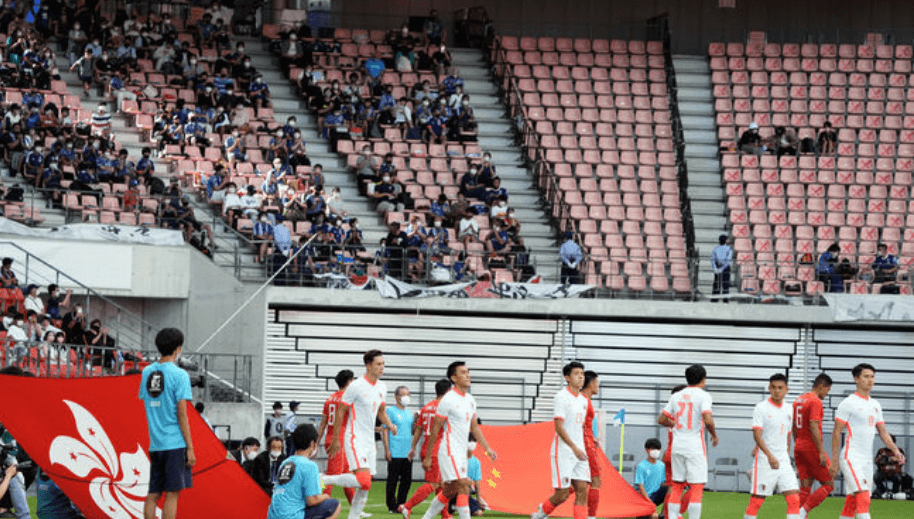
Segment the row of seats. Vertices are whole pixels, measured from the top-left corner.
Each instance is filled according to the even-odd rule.
[[[747,45],[739,42],[724,43],[720,42],[711,42],[709,46],[709,57],[756,57],[815,58],[840,58],[851,59],[855,58],[870,59],[876,58],[885,59],[911,60],[914,55],[913,47],[909,45],[893,45],[854,44],[778,43],[751,43]]]
[[[662,42],[656,41],[628,40],[614,39],[610,41],[603,39],[590,39],[578,38],[528,37],[498,36],[499,46],[507,51],[515,51],[519,50],[526,51],[560,52],[595,53],[602,54],[606,53],[640,55],[646,54],[659,55],[663,53]]]

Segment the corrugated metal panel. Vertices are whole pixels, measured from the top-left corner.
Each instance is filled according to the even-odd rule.
[[[589,346],[604,348],[612,347],[637,348],[656,350],[738,352],[750,352],[762,355],[767,354],[793,354],[795,350],[795,342],[780,341],[748,340],[740,340],[725,338],[652,337],[621,335],[601,335],[575,334],[573,337],[574,345],[579,348]]]
[[[710,365],[739,366],[764,366],[775,369],[783,369],[790,365],[790,355],[760,355],[744,353],[734,353],[724,354],[712,352],[689,351],[651,350],[626,349],[614,347],[605,349],[589,348],[578,348],[577,360],[585,362],[613,359],[629,362],[646,362],[655,364],[672,363],[678,365],[705,364],[711,372]]]
[[[494,317],[483,317],[476,315],[461,316],[457,315],[398,314],[361,312],[340,312],[336,313],[316,311],[281,310],[279,320],[286,323],[324,325],[331,324],[349,326],[375,326],[405,328],[462,329],[489,329],[547,333],[555,333],[557,326],[557,320],[517,319]]]
[[[339,325],[309,325],[289,324],[288,335],[294,337],[319,338],[337,338],[344,336],[352,339],[373,340],[390,340],[409,341],[416,338],[427,339],[433,337],[440,337],[443,342],[453,343],[453,342],[474,344],[495,342],[504,344],[543,345],[548,346],[552,344],[552,336],[544,333],[502,332],[500,328],[496,329],[487,329],[476,327],[455,333],[447,332],[432,328],[409,328],[372,326],[368,327],[360,326],[343,327]]]
[[[847,343],[861,343],[869,345],[878,344],[894,344],[909,345],[914,343],[914,332],[906,331],[885,331],[869,329],[814,329],[814,340],[826,342]]]
[[[670,324],[659,322],[643,322],[633,323],[605,321],[572,320],[572,333],[582,333],[649,336],[696,337],[747,339],[757,339],[781,341],[794,341],[799,340],[799,329],[794,327],[781,328],[769,327],[735,326],[692,324]]]
[[[367,349],[374,348],[382,349],[387,357],[393,357],[399,354],[435,354],[447,355],[453,358],[466,356],[471,357],[499,357],[508,359],[519,358],[546,358],[549,353],[549,346],[506,345],[491,342],[477,343],[446,343],[430,341],[394,341],[351,339],[344,338],[334,339],[320,339],[298,338],[298,348],[319,351],[330,351],[344,353],[354,353],[363,354]]]

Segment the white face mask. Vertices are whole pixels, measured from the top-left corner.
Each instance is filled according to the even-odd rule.
[[[400,402],[403,406],[407,406],[411,403],[411,399],[410,395],[404,395],[400,397]]]
[[[477,169],[473,168],[471,168],[469,172],[470,172],[471,175],[475,175],[477,173]]]
[[[649,453],[650,457],[655,460],[659,459],[661,455],[661,451],[657,449],[653,449],[649,451]]]
[[[275,459],[281,456],[282,452],[281,450],[271,450],[270,453],[270,457]]]
[[[442,224],[441,221],[435,221],[434,225],[436,228],[440,228]]]
[[[382,178],[383,182],[388,182],[390,181],[390,177],[389,176],[385,176]]]
[[[251,461],[257,457],[258,453],[256,450],[252,450],[245,452],[244,456],[247,461]]]
[[[267,217],[263,217],[259,220],[263,223],[267,223],[268,222],[268,218]]]
[[[475,450],[477,446],[477,442],[473,441],[469,441],[467,445],[468,445],[468,450],[471,452],[475,451]]]

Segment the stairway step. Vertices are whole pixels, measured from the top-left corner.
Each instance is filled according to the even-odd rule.
[[[719,145],[714,145],[695,143],[687,141],[685,145],[685,155],[688,160],[692,158],[707,159],[712,157],[716,159],[719,149]]]

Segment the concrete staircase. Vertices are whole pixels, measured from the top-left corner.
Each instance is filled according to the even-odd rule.
[[[500,99],[483,51],[475,49],[451,48],[453,62],[459,69],[459,74],[465,83],[465,92],[470,96],[479,128],[479,143],[482,149],[491,153],[497,172],[509,194],[509,206],[514,207],[516,216],[522,225],[521,234],[527,247],[531,250],[531,259],[546,282],[558,282],[560,265],[554,232],[550,222],[542,208],[540,192],[536,187],[531,172],[523,162],[521,147],[515,144],[513,123]]]
[[[685,157],[689,181],[688,195],[690,199],[695,231],[695,245],[699,260],[697,288],[700,294],[706,296],[711,293],[713,273],[708,264],[711,251],[717,246],[719,234],[727,232],[726,205],[719,158],[719,148],[712,93],[710,68],[706,57],[677,55],[672,58],[676,73],[679,109],[682,122],[685,144]]]

